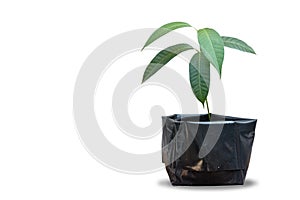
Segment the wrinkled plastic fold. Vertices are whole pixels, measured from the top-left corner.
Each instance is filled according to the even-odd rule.
[[[162,116],[163,125],[162,146],[162,160],[165,164],[172,185],[240,185],[244,183],[250,159],[254,138],[257,119],[250,119],[233,117],[211,114],[211,121],[208,120],[208,115],[184,115],[176,114],[169,116]]]

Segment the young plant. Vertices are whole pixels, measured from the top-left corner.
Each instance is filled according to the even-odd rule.
[[[153,75],[171,60],[179,54],[185,51],[192,50],[197,51],[192,57],[189,64],[189,77],[192,90],[197,99],[202,103],[203,107],[204,107],[205,102],[208,114],[210,120],[210,115],[207,97],[209,92],[210,82],[210,63],[214,66],[221,78],[223,60],[224,58],[224,46],[246,52],[255,54],[254,50],[251,47],[241,40],[231,37],[221,36],[214,29],[208,28],[196,29],[200,48],[196,49],[188,44],[182,43],[171,46],[159,52],[151,61],[148,65],[144,73],[142,83],[149,79]],[[142,50],[160,37],[174,30],[185,27],[193,27],[186,22],[173,22],[164,25],[157,29],[149,38],[146,42]]]

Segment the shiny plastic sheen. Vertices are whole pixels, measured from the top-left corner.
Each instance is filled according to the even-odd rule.
[[[211,114],[211,121],[208,120],[208,115],[182,115],[177,114],[169,116],[163,116],[162,156],[162,160],[165,164],[172,185],[240,185],[244,184],[245,179],[250,159],[256,124],[257,120],[217,115]],[[206,136],[213,139],[207,141]]]

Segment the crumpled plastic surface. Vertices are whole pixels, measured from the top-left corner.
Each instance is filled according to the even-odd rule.
[[[250,159],[256,124],[258,120],[217,115],[211,114],[211,121],[208,120],[208,115],[184,115],[177,114],[169,116],[163,116],[162,160],[165,164],[172,185],[240,185],[244,183]]]

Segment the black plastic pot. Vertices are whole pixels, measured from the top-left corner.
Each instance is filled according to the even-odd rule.
[[[244,184],[245,179],[250,159],[256,124],[257,120],[217,115],[212,114],[210,122],[207,115],[182,115],[176,114],[169,116],[163,116],[162,160],[165,164],[172,185],[240,185]]]

